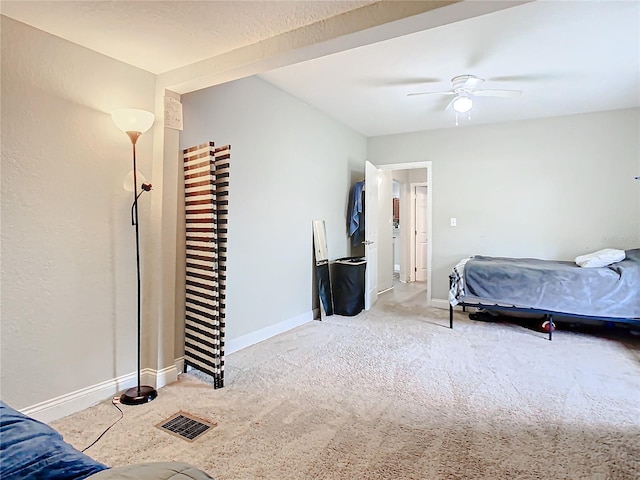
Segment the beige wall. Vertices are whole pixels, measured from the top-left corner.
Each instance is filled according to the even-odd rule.
[[[153,111],[155,76],[2,16],[2,112],[2,206],[1,399],[19,409],[133,372],[136,368],[136,301],[135,240],[130,218],[131,194],[122,188],[124,176],[132,169],[130,140],[114,126],[107,112],[120,107],[136,107]],[[140,137],[138,149],[139,169],[152,181],[149,169],[153,135]],[[142,200],[140,218],[143,231],[149,210],[147,202]]]
[[[640,117],[638,108],[501,124],[430,131],[370,138],[368,142],[368,158],[375,164],[433,161],[433,298],[446,299],[450,269],[460,258],[477,254],[501,256],[519,256],[572,260],[575,256],[604,247],[637,248],[640,244],[640,206],[637,181],[632,180],[638,172]],[[449,227],[449,217],[457,217],[458,227]]]
[[[182,96],[185,126],[181,136],[181,148],[213,140],[219,145],[231,144],[231,164],[228,249],[227,341],[309,313],[318,300],[314,296],[313,279],[312,220],[325,220],[330,260],[349,255],[349,241],[346,228],[346,217],[350,180],[355,172],[363,173],[366,154],[366,138],[331,119],[259,78],[251,77]],[[183,318],[177,318],[177,329],[183,329]],[[177,272],[184,272],[184,266],[180,265]]]

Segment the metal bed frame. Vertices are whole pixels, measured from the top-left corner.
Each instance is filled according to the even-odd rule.
[[[636,323],[640,324],[640,318],[632,318],[606,317],[582,315],[524,307],[492,305],[477,303],[472,303],[460,302],[456,305],[461,305],[465,313],[466,307],[483,308],[481,309],[492,310],[508,311],[532,314],[544,315],[544,319],[549,322],[548,340],[552,342],[553,326],[553,315],[559,316],[584,319],[607,322]],[[453,330],[453,306],[449,303],[449,327]],[[451,288],[454,277],[453,274],[449,276],[449,287]]]

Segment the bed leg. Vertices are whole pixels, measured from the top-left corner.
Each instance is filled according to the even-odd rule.
[[[553,315],[550,314],[546,316],[549,322],[549,341],[552,341],[553,323]]]
[[[450,329],[454,328],[453,327],[453,307],[450,303],[449,308],[449,313],[450,319],[449,317],[450,323]]]

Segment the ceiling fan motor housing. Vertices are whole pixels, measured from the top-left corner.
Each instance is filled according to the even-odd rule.
[[[462,93],[467,93],[477,88],[484,80],[480,78],[476,77],[472,75],[461,75],[452,78],[451,83],[452,81],[453,91],[459,94]]]

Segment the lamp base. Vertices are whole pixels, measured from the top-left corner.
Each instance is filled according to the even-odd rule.
[[[142,386],[138,387],[133,387],[126,390],[120,397],[120,403],[127,405],[138,405],[150,402],[157,397],[157,391],[153,387],[147,386]]]

